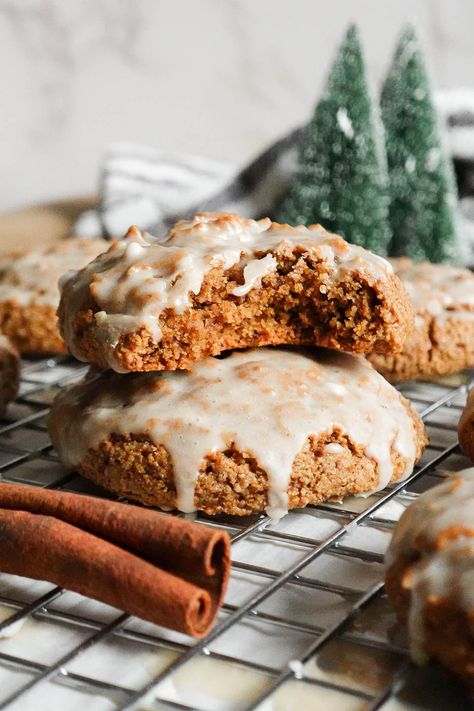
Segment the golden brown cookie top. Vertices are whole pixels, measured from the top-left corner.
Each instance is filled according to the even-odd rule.
[[[13,301],[25,306],[31,303],[50,305],[56,307],[59,301],[58,279],[68,270],[82,268],[111,245],[106,240],[81,238],[66,239],[50,247],[4,256],[0,262],[0,302]]]
[[[417,435],[414,421],[399,393],[361,357],[321,349],[313,351],[261,348],[236,352],[225,358],[209,358],[196,364],[192,370],[120,376],[109,372],[62,393],[54,404],[50,421],[50,431],[57,450],[66,463],[73,466],[80,464],[89,451],[113,435],[141,435],[166,448],[172,459],[179,508],[184,511],[194,511],[194,489],[201,465],[207,454],[224,450],[232,446],[254,458],[267,474],[269,483],[269,513],[278,518],[288,509],[288,488],[294,460],[308,438],[340,431],[355,445],[363,446],[366,454],[377,463],[380,489],[387,485],[394,472],[393,449],[406,461],[405,473],[411,473],[417,453]],[[341,444],[328,444],[327,455],[334,455],[341,451]]]

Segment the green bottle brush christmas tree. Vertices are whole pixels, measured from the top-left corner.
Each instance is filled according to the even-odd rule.
[[[430,85],[416,33],[412,27],[408,27],[402,35],[381,94],[381,107],[384,126],[390,185],[390,221],[393,235],[390,247],[390,254],[410,256],[416,260],[428,259],[434,262],[440,262],[458,257],[459,250],[457,203],[457,191],[452,163],[444,152]]]
[[[459,256],[457,198],[453,168],[443,149],[430,87],[420,48],[414,30],[410,27],[403,33],[382,91],[381,104],[385,135],[381,125],[377,105],[370,93],[360,40],[356,28],[350,26],[331,69],[323,95],[304,133],[300,153],[299,168],[276,214],[277,220],[291,224],[320,223],[351,241],[383,255],[406,255],[418,260],[445,261]]]
[[[390,237],[388,222],[388,184],[381,126],[376,104],[370,95],[360,40],[355,26],[350,26],[330,72],[325,90],[312,119],[305,130],[300,154],[300,168],[277,215],[279,221],[291,224],[308,224],[321,222],[328,230],[338,232],[354,243],[360,244],[381,254],[385,254]]]

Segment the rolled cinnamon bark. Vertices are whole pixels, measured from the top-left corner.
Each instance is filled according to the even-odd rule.
[[[53,516],[125,548],[154,564],[167,570],[180,570],[180,577],[212,576],[218,573],[217,567],[221,564],[225,553],[230,556],[229,537],[222,531],[157,512],[153,510],[90,496],[17,484],[0,483],[0,507]]]
[[[230,566],[230,540],[225,532],[137,507],[92,497],[19,485],[3,483],[0,487],[0,569],[5,572],[46,580],[115,606],[155,623],[195,636],[203,636],[214,620],[226,589]]]

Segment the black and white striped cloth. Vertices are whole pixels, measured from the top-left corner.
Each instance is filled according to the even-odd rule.
[[[257,218],[270,213],[278,198],[288,184],[296,169],[299,143],[302,131],[298,129],[272,145],[241,171],[228,163],[187,155],[172,154],[135,144],[121,143],[112,145],[105,155],[100,180],[100,208],[82,213],[74,228],[74,234],[93,237],[120,238],[132,224],[158,235],[179,219],[188,217],[200,210],[223,210]]]
[[[82,213],[74,228],[75,234],[94,237],[121,238],[131,224],[157,235],[164,234],[170,225],[179,219],[189,217],[199,210],[224,210],[255,218],[272,214],[274,208],[297,169],[298,152],[303,129],[296,129],[269,147],[247,166],[239,170],[231,164],[195,156],[175,154],[131,143],[120,143],[112,145],[105,154],[100,177],[100,208]],[[446,127],[447,143],[453,157],[457,176],[470,263],[474,263],[474,90],[454,89],[436,94],[436,100],[442,121]]]

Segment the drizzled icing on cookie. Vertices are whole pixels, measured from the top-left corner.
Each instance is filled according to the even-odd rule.
[[[162,241],[132,227],[124,241],[113,244],[109,251],[80,272],[69,274],[61,280],[64,314],[61,325],[66,342],[76,357],[82,357],[74,348],[74,315],[89,304],[91,295],[99,310],[94,314],[93,335],[103,344],[109,367],[121,372],[114,351],[120,336],[145,328],[157,344],[161,338],[159,317],[168,308],[180,314],[191,306],[192,296],[200,292],[205,277],[212,268],[227,270],[236,265],[243,267],[244,283],[233,288],[229,294],[241,298],[252,289],[259,288],[264,277],[277,269],[277,260],[274,255],[287,246],[299,246],[303,253],[316,251],[328,271],[329,286],[342,280],[351,272],[364,272],[370,284],[387,277],[393,270],[387,261],[326,231],[319,225],[295,228],[270,222],[268,218],[256,221],[225,213],[202,213],[187,221],[178,222]]]
[[[48,305],[56,308],[59,301],[58,279],[66,272],[72,269],[76,270],[82,268],[110,246],[105,240],[80,238],[71,238],[45,249],[33,250],[20,254],[3,257],[0,261],[0,302],[13,301],[23,306],[34,303],[40,305]]]
[[[474,315],[474,275],[467,269],[459,268],[447,265],[440,265],[424,262],[417,264],[406,258],[400,258],[391,260],[395,273],[402,279],[417,313],[421,314],[425,313],[435,316],[460,316],[472,312]]]
[[[402,556],[410,558],[421,554],[411,567],[408,577],[403,583],[410,591],[409,627],[411,651],[414,660],[421,664],[426,662],[423,609],[429,598],[451,599],[456,606],[467,612],[474,612],[474,468],[462,471],[424,494],[403,513],[394,535],[387,556],[387,565],[391,565]]]
[[[286,513],[288,506],[288,487],[294,460],[308,439],[341,430],[356,445],[360,445],[377,464],[380,488],[385,487],[393,475],[392,448],[406,460],[405,476],[412,472],[417,448],[413,421],[397,391],[361,357],[317,349],[314,354],[284,349],[262,348],[235,353],[224,359],[209,358],[199,363],[189,372],[144,373],[125,377],[107,373],[90,383],[83,383],[61,394],[54,404],[50,421],[51,436],[61,458],[70,466],[79,466],[90,448],[94,448],[112,435],[143,435],[166,448],[172,458],[179,509],[186,512],[194,511],[194,489],[201,465],[208,454],[233,447],[255,458],[269,478],[268,511],[276,519]],[[336,457],[340,450],[330,446],[329,453]]]

